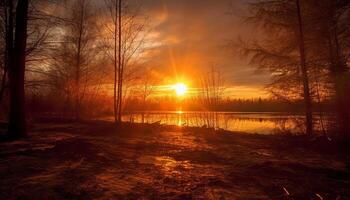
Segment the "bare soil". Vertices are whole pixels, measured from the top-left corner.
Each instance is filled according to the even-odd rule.
[[[339,151],[328,141],[310,141],[303,136],[258,135],[209,130],[198,128],[185,128],[170,126],[127,124],[116,127],[113,123],[101,121],[87,121],[79,123],[55,120],[38,122],[30,128],[30,137],[19,141],[0,143],[0,199],[167,199],[329,199],[350,199],[350,161],[348,153]]]

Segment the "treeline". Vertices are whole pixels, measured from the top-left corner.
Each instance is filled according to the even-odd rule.
[[[133,98],[129,99],[125,106],[125,112],[160,111],[199,111],[238,112],[275,112],[298,113],[304,113],[304,108],[303,101],[288,102],[282,101],[278,99],[263,99],[259,98],[247,99],[229,99],[231,98],[221,99],[220,102],[216,105],[215,109],[211,109],[206,106],[200,99],[196,98],[190,98],[181,102],[175,103],[177,99],[173,97],[163,97],[161,98],[151,98],[144,103],[141,98]],[[333,109],[331,102],[321,102],[323,103],[314,106],[314,110],[315,114],[323,112],[324,114],[331,113]]]
[[[275,97],[285,101],[303,101],[303,108],[306,118],[307,134],[313,134],[312,112],[323,102],[329,102],[331,110],[337,117],[334,124],[333,131],[339,136],[349,136],[350,130],[350,76],[349,72],[350,32],[350,1],[345,0],[280,0],[272,1],[262,0],[249,3],[248,8],[249,14],[245,20],[255,28],[257,33],[255,39],[241,40],[235,45],[241,54],[247,56],[254,65],[258,66],[258,70],[269,71],[274,78],[268,89]]]

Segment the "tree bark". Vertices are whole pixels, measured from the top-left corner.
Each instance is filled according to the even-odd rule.
[[[26,130],[25,105],[25,90],[24,86],[25,72],[26,52],[27,32],[28,10],[28,0],[21,0],[17,2],[16,15],[16,26],[15,33],[14,50],[10,53],[9,78],[10,105],[9,122],[8,133],[10,137],[14,138],[18,138],[23,137],[27,135]]]
[[[308,72],[306,62],[305,44],[303,26],[302,15],[301,13],[300,0],[296,0],[297,13],[298,17],[299,35],[299,43],[300,61],[302,76],[303,85],[304,103],[305,107],[306,125],[306,133],[310,136],[313,132],[313,128],[312,109],[312,105],[310,93],[309,82]]]

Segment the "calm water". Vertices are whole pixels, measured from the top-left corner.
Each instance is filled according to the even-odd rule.
[[[263,134],[288,133],[296,134],[305,132],[304,123],[305,119],[302,115],[283,113],[260,113],[238,112],[148,112],[146,113],[139,113],[127,114],[123,116],[123,121],[127,121],[139,123],[153,123],[158,122],[161,124],[197,127],[209,127],[217,129],[222,129],[232,131]],[[318,116],[315,116],[315,130],[321,130],[327,123]]]

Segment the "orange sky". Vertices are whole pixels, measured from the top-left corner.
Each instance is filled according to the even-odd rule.
[[[239,38],[248,38],[253,36],[256,31],[244,23],[243,17],[246,11],[244,7],[247,1],[243,0],[129,0],[132,1],[139,1],[142,5],[142,11],[149,19],[149,29],[143,56],[146,60],[147,67],[152,68],[152,75],[157,81],[156,85],[160,87],[175,84],[178,82],[184,82],[189,87],[190,91],[194,91],[199,87],[196,83],[200,77],[208,72],[212,68],[218,69],[223,74],[226,90],[225,95],[234,98],[247,98],[268,97],[267,93],[263,88],[269,81],[270,75],[256,72],[256,67],[250,65],[248,60],[233,53],[232,49],[227,48],[228,43]]]
[[[191,86],[201,74],[205,73],[214,66],[219,69],[224,75],[225,82],[228,88],[226,94],[235,98],[267,97],[267,93],[263,89],[270,77],[265,74],[257,73],[254,66],[250,66],[247,60],[234,55],[229,49],[225,48],[229,40],[234,40],[250,34],[251,29],[244,24],[241,15],[243,15],[243,3],[239,1],[225,0],[144,0],[142,1],[146,15],[150,16],[151,30],[148,39],[147,57],[149,60],[149,65],[155,68],[163,80],[163,84],[174,84],[177,82],[186,82]]]

